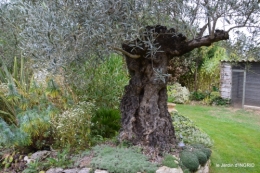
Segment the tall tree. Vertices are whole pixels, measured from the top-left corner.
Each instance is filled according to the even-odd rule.
[[[260,58],[260,46],[259,48],[260,43],[259,38],[250,36],[242,32],[236,31],[236,35],[238,35],[238,36],[235,42],[233,41],[229,41],[224,43],[223,45],[226,49],[231,60],[242,60],[240,59],[247,60],[253,60],[251,59],[259,60]]]
[[[6,5],[7,1],[0,1],[0,59],[4,59],[5,63],[9,66],[13,61],[15,56],[19,58],[21,54],[19,47],[20,37],[19,35],[21,31],[20,25],[25,21],[18,15],[22,14],[19,11],[11,6]],[[0,64],[2,63],[1,61]]]
[[[26,0],[18,1],[19,8],[25,17],[26,21],[24,28],[20,35],[22,39],[21,46],[25,55],[34,57],[38,60],[49,61],[52,67],[81,58],[102,58],[112,51],[116,51],[124,55],[131,78],[123,96],[120,108],[122,116],[122,128],[119,136],[120,140],[126,140],[136,144],[158,148],[162,151],[169,151],[176,143],[175,135],[167,105],[167,98],[166,87],[168,80],[167,67],[171,59],[182,55],[202,46],[208,46],[215,42],[229,39],[229,32],[243,27],[248,29],[256,38],[260,26],[258,21],[260,13],[258,1],[254,0],[194,0],[90,0],[86,1],[76,0],[58,0],[50,1],[46,0],[30,1]]]
[[[219,83],[219,79],[220,71],[219,66],[222,60],[226,60],[230,59],[227,53],[226,48],[227,48],[226,44],[221,44],[221,42],[217,42],[207,47],[201,47],[189,53],[184,54],[181,58],[175,58],[170,61],[169,73],[175,73],[176,75],[176,70],[179,65],[181,70],[179,74],[180,74],[178,78],[178,82],[186,87],[191,91],[196,91],[200,90],[205,91],[211,91],[213,87],[217,87]]]

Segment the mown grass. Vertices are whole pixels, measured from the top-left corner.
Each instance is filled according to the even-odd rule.
[[[180,114],[188,117],[195,122],[197,126],[198,126],[209,135],[214,142],[213,151],[211,158],[211,162],[210,173],[255,173],[260,172],[260,113],[255,111],[251,111],[237,110],[231,108],[219,107],[213,107],[194,105],[177,105],[176,107]]]

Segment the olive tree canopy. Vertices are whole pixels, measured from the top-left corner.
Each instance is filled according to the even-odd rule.
[[[258,37],[260,12],[258,0],[158,0],[55,0],[51,1],[47,0],[16,0],[4,5],[1,9],[8,9],[7,13],[13,10],[19,10],[24,21],[19,25],[20,45],[23,55],[35,58],[40,62],[49,62],[53,67],[76,60],[94,58],[101,59],[105,57],[111,52],[117,52],[124,55],[131,78],[121,102],[122,128],[119,135],[120,140],[127,140],[133,143],[158,148],[162,151],[168,151],[176,144],[176,140],[170,115],[167,109],[167,96],[166,87],[168,79],[167,67],[171,59],[184,54],[202,46],[208,46],[215,42],[229,39],[231,31],[246,27],[253,39]]]
[[[19,25],[19,34],[22,40],[20,46],[25,54],[46,62],[47,58],[58,64],[81,58],[87,58],[94,54],[99,57],[106,56],[108,52],[117,51],[127,54],[121,48],[121,44],[130,42],[138,38],[142,40],[146,26],[160,25],[175,29],[176,36],[181,33],[186,37],[186,41],[195,47],[207,45],[214,41],[220,40],[215,38],[215,29],[224,30],[226,34],[235,29],[244,27],[248,29],[254,38],[258,34],[259,26],[259,5],[257,0],[242,0],[238,1],[232,0],[227,1],[223,0],[174,0],[103,0],[90,0],[86,1],[78,0],[56,0],[52,1],[44,0],[36,0],[32,1],[26,0],[13,0],[1,6],[1,13],[5,10],[9,12],[20,10],[19,19],[23,20]],[[160,46],[154,44],[154,37],[149,38],[143,42],[149,47],[149,53],[152,54],[156,52]],[[6,14],[5,23],[12,23],[14,20],[8,20]],[[139,45],[134,46],[139,47]]]

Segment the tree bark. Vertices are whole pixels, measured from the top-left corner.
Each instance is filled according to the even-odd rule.
[[[169,59],[165,53],[157,53],[153,60],[145,58],[134,59],[126,57],[127,66],[131,77],[129,84],[125,89],[125,94],[122,99],[120,108],[122,115],[122,127],[120,135],[120,139],[130,141],[136,145],[152,146],[160,149],[163,151],[168,151],[175,146],[175,135],[171,117],[167,108],[167,79],[164,81],[158,77],[156,69],[161,69],[163,73],[167,73],[167,67]]]
[[[171,117],[167,108],[167,84],[168,78],[162,75],[167,73],[167,69],[170,59],[176,56],[179,56],[191,51],[196,48],[203,46],[208,46],[212,43],[222,40],[228,39],[228,34],[223,31],[216,31],[214,37],[207,36],[188,41],[187,42],[186,37],[181,34],[177,34],[174,29],[167,30],[167,28],[163,26],[156,26],[154,27],[148,26],[145,32],[141,36],[144,40],[137,39],[130,43],[122,44],[122,52],[125,56],[128,69],[131,78],[128,85],[125,88],[125,93],[121,101],[120,107],[122,118],[122,126],[119,137],[120,141],[129,141],[136,145],[148,146],[156,148],[163,152],[167,152],[176,145],[176,139]],[[158,46],[158,51],[154,54],[150,54],[149,49],[149,44],[145,44],[150,36],[157,38],[151,43]],[[139,45],[138,47],[134,47],[133,45]]]

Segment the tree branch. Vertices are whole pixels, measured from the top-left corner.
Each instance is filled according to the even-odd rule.
[[[254,28],[260,28],[260,26],[248,25],[250,26],[244,25],[237,25],[239,26],[235,26],[230,28],[225,32],[230,32],[232,30],[236,28],[240,28],[244,27],[251,28],[249,27]]]
[[[207,28],[208,24],[205,24],[200,30],[200,31],[198,35],[199,39],[200,38],[204,35],[203,34]]]
[[[221,30],[216,30],[212,37],[211,35],[205,36],[201,38],[194,39],[187,42],[180,43],[179,46],[174,48],[170,50],[168,49],[167,51],[173,56],[180,56],[186,53],[191,51],[196,48],[198,48],[202,46],[210,46],[212,43],[217,42],[222,40],[226,40],[229,39],[229,35],[228,32]]]
[[[216,27],[216,24],[219,18],[218,16],[214,18],[213,17],[213,22],[212,31],[215,31]]]
[[[260,27],[258,26],[246,26],[247,23],[250,17],[253,12],[253,8],[249,13],[246,19],[242,25],[235,26],[230,28],[227,32],[231,31],[232,29],[244,27]]]
[[[196,2],[196,7],[193,14],[192,20],[190,24],[190,25],[194,25],[193,24],[197,17],[197,13],[199,8],[199,1]]]
[[[186,48],[190,51],[196,48],[203,46],[210,46],[212,43],[217,42],[222,40],[226,40],[229,39],[229,35],[228,32],[221,30],[216,30],[214,34],[214,36],[212,39],[210,35],[203,37],[200,39],[195,39],[188,42],[187,45],[188,48]]]
[[[113,49],[122,53],[127,56],[131,58],[136,59],[142,57],[139,55],[134,55],[122,49],[115,47],[110,47]]]

